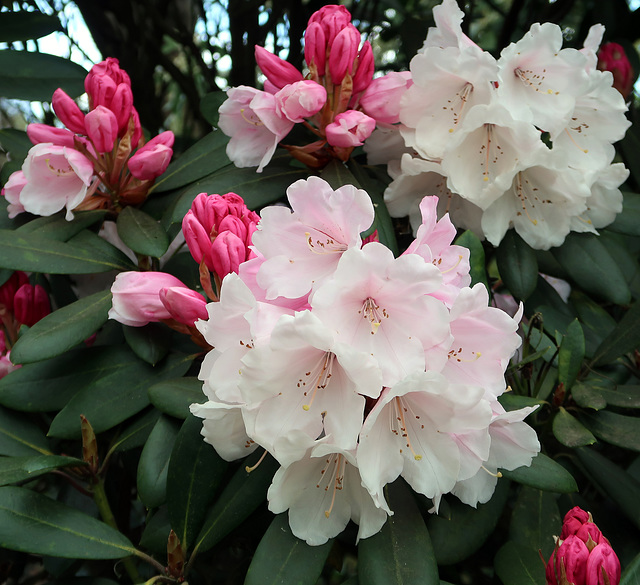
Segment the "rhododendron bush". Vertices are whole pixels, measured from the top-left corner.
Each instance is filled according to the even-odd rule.
[[[263,45],[250,48],[260,83],[204,95],[201,112],[212,128],[195,142],[170,116],[157,134],[145,128],[133,80],[116,57],[107,57],[51,93],[48,121],[0,131],[0,143],[9,156],[1,175],[4,206],[0,226],[0,581],[10,583],[327,583],[628,585],[640,579],[640,353],[639,176],[633,109],[634,62],[603,26],[585,17],[579,31],[540,21],[488,50],[455,0],[446,0],[422,14],[421,42],[412,56],[381,59],[384,43],[344,6],[324,5],[309,14],[299,56],[292,43],[288,61]],[[5,50],[1,58],[31,53]]]

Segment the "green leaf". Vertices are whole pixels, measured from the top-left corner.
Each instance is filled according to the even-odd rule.
[[[607,404],[606,400],[602,395],[600,389],[589,384],[584,383],[574,385],[571,393],[572,397],[578,405],[584,408],[590,408],[596,410],[600,410],[606,408]]]
[[[85,69],[69,60],[48,54],[22,51],[0,50],[0,96],[11,99],[20,99],[32,101],[50,101],[53,93],[58,88],[63,88],[72,98],[84,93],[84,79],[87,73]]]
[[[546,581],[545,574],[545,568],[540,559],[538,552],[534,550],[511,541],[507,541],[500,549],[496,555],[494,562],[495,571],[504,585],[545,585]]]
[[[636,349],[640,344],[640,302],[636,302],[624,315],[614,330],[608,335],[597,349],[593,358],[592,365],[601,365],[611,363],[621,356]]]
[[[510,539],[515,543],[529,548],[534,551],[541,550],[544,557],[548,558],[552,553],[555,544],[553,536],[560,534],[562,523],[555,496],[551,493],[523,486],[520,491],[511,517],[510,528]]]
[[[395,515],[389,517],[379,533],[360,541],[358,549],[359,584],[364,585],[387,585],[391,584],[404,585],[439,585],[438,571],[434,552],[428,532],[410,489],[401,479],[388,486],[389,504]]]
[[[578,398],[574,397],[580,406],[592,408],[598,410],[605,408],[608,405],[625,408],[640,408],[640,386],[636,385],[621,385],[611,388],[596,386],[586,386],[586,383],[581,389],[581,394]],[[583,396],[582,389],[586,391]]]
[[[48,315],[32,326],[16,343],[12,349],[11,355],[13,362],[26,364],[47,359],[61,354],[72,348],[89,337],[101,327],[108,320],[108,311],[111,307],[111,291],[101,291],[81,299]]]
[[[585,355],[591,358],[604,339],[616,326],[616,322],[611,315],[600,306],[580,291],[574,290],[571,296],[571,301],[578,314],[580,320],[583,326],[583,330],[585,338]]]
[[[568,447],[572,448],[594,444],[596,440],[592,433],[586,428],[574,417],[561,406],[553,420],[553,433],[556,439],[562,444]]]
[[[136,355],[152,365],[156,364],[167,355],[171,344],[171,332],[166,326],[155,323],[151,323],[142,327],[137,327],[123,326],[123,330],[126,342]]]
[[[212,446],[205,442],[200,432],[202,425],[201,419],[190,416],[183,424],[175,443],[170,460],[167,479],[167,499],[169,515],[172,527],[176,533],[185,552],[191,548],[204,520],[204,512],[212,502],[228,464],[219,457]]]
[[[189,148],[177,159],[172,162],[164,173],[156,182],[150,190],[150,193],[159,193],[183,187],[212,174],[226,166],[231,165],[226,153],[226,146],[229,139],[220,129],[210,133]]]
[[[640,419],[637,417],[626,416],[614,413],[606,410],[592,413],[585,413],[580,417],[585,426],[598,438],[611,444],[631,450],[640,451]]]
[[[38,453],[47,455],[51,454],[48,448],[48,444],[44,433],[28,418],[0,407],[0,455],[17,456],[32,456]]]
[[[526,300],[535,289],[538,278],[538,267],[535,253],[514,230],[508,230],[496,251],[496,256],[499,273],[506,286],[514,297],[519,300]]]
[[[636,526],[640,529],[640,483],[624,470],[602,455],[594,447],[582,447],[575,450],[580,461],[595,484],[605,495],[616,503],[624,513]]]
[[[41,555],[79,559],[116,559],[126,557],[135,553],[133,546],[127,538],[115,529],[71,507],[24,488],[12,487],[1,487],[0,492],[0,546],[13,550]]]
[[[127,206],[119,213],[117,221],[117,231],[119,236],[128,247],[137,254],[159,258],[167,251],[169,244],[169,240],[165,231],[155,219],[143,212],[131,206]]]
[[[161,366],[154,367],[141,361],[122,347],[122,354],[117,363],[119,367],[115,368],[106,375],[97,380],[89,387],[83,389],[75,395],[53,420],[49,432],[50,436],[62,438],[78,438],[80,434],[80,415],[82,414],[88,419],[97,434],[113,427],[136,414],[149,405],[147,388],[158,381],[171,378],[186,372],[193,358],[192,356],[176,355],[169,355]]]
[[[21,235],[16,231],[2,229],[0,233],[0,247],[3,252],[0,261],[0,267],[15,270],[53,274],[88,274],[105,272],[113,270],[131,270],[131,264],[114,261],[113,259],[97,256],[93,248],[89,248],[81,241],[62,243],[37,234],[29,234]]]
[[[565,270],[573,281],[579,285],[582,289],[611,302],[624,305],[630,302],[631,295],[624,275],[601,241],[593,234],[583,234],[571,233],[566,238],[564,244],[560,247],[552,249],[552,254]]]
[[[627,191],[623,193],[623,211],[617,215],[615,221],[606,228],[610,230],[627,235],[636,236],[640,236],[640,194]],[[637,154],[634,154],[634,159],[636,158]]]
[[[578,487],[571,473],[559,464],[542,453],[533,458],[531,466],[527,467],[523,466],[511,471],[505,470],[501,470],[503,476],[522,484],[542,490],[564,493],[569,493],[578,491]]]
[[[56,15],[49,15],[36,11],[23,11],[14,12],[3,12],[2,19],[0,19],[0,42],[6,42],[23,41],[40,38],[56,31],[62,30],[59,19]]]
[[[134,422],[123,430],[117,437],[110,447],[110,451],[117,452],[121,452],[137,448],[145,444],[160,415],[156,409],[151,409],[143,414]]]
[[[140,545],[151,552],[162,555],[166,555],[167,549],[167,543],[171,528],[166,508],[162,506],[147,523],[140,540]]]
[[[165,416],[160,416],[155,425],[142,451],[137,469],[137,485],[140,498],[147,508],[154,508],[160,506],[166,500],[166,486],[169,461],[174,444],[179,431],[179,426],[177,422]]]
[[[227,98],[226,92],[220,91],[216,91],[207,94],[200,100],[200,110],[205,119],[214,127],[218,127],[219,114],[218,109]]]
[[[626,568],[621,577],[620,584],[618,585],[640,585],[640,554],[638,554],[630,564]]]
[[[0,129],[0,144],[3,150],[10,153],[12,161],[23,162],[33,144],[28,137],[26,132],[11,128]]]
[[[275,517],[258,546],[252,560],[243,585],[314,585],[319,578],[331,548],[332,540],[320,546],[310,546],[293,535],[290,529],[287,514],[283,513]]]
[[[78,467],[86,465],[83,461],[76,458],[51,455],[39,455],[37,456],[7,457],[0,457],[0,486],[4,486],[10,484],[23,481],[29,481],[56,469],[69,466]]]
[[[206,516],[201,530],[196,540],[194,552],[204,552],[212,548],[245,520],[265,501],[268,488],[278,465],[272,457],[268,457],[249,473],[245,470],[257,464],[262,453],[255,453],[247,458],[231,479]]]
[[[455,240],[455,244],[469,249],[470,253],[470,265],[471,287],[480,282],[489,290],[488,280],[487,279],[485,253],[482,243],[478,237],[470,230],[466,230]]]
[[[507,411],[515,410],[531,406],[541,405],[545,404],[546,401],[527,396],[514,394],[513,392],[506,392],[498,397],[498,400]]]
[[[190,415],[189,406],[193,403],[205,403],[207,399],[202,390],[202,382],[194,377],[185,377],[182,378],[170,380],[156,384],[149,388],[148,393],[151,403],[162,412],[181,419],[185,419]]]
[[[75,236],[83,230],[104,219],[107,210],[92,210],[90,211],[82,211],[74,213],[74,219],[70,221],[66,220],[64,212],[60,212],[51,216],[45,217],[38,217],[19,227],[15,232],[21,235],[32,233],[38,236],[46,237],[61,242],[65,242]]]
[[[436,560],[439,565],[448,565],[455,564],[465,559],[478,550],[495,529],[507,500],[509,493],[509,480],[502,479],[498,481],[495,492],[489,502],[481,504],[474,508],[456,500],[449,501],[450,512],[447,518],[436,515],[429,515],[426,521],[427,528],[431,539]]]
[[[581,368],[585,352],[585,341],[582,329],[578,320],[574,320],[569,324],[566,334],[563,339],[558,352],[558,379],[560,383],[564,383],[566,390],[569,390],[573,385]]]
[[[94,258],[100,259],[104,262],[115,266],[117,270],[124,271],[137,270],[137,266],[120,250],[96,234],[87,230],[83,230],[67,241],[74,246],[88,250]]]

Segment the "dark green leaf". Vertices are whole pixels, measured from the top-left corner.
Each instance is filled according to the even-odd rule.
[[[11,99],[20,99],[32,101],[50,101],[53,93],[58,88],[63,88],[72,98],[84,93],[84,79],[87,73],[85,69],[69,60],[48,54],[22,51],[0,50],[0,96]]]
[[[569,390],[573,385],[581,368],[584,357],[585,349],[585,342],[582,328],[577,319],[569,324],[566,334],[563,339],[558,352],[558,379],[560,383],[564,383],[566,389]]]
[[[594,444],[596,440],[592,433],[586,428],[575,418],[563,408],[561,406],[553,420],[553,433],[556,439],[565,446],[572,448]]]
[[[561,519],[555,497],[552,493],[522,486],[511,517],[510,530],[510,538],[515,543],[529,548],[534,551],[541,550],[544,557],[548,558],[552,553],[555,543],[552,535],[560,535],[561,525]]]
[[[516,543],[512,541],[508,541],[498,552],[494,561],[494,565],[497,575],[505,585],[545,585],[546,581],[545,574],[545,568],[540,559],[538,552],[534,550]]]
[[[619,233],[634,236],[640,236],[640,194],[626,191],[628,192],[623,192],[623,211],[617,215],[615,221],[606,228]]]
[[[601,389],[585,382],[583,383],[574,385],[571,393],[573,398],[579,406],[596,410],[600,410],[606,408],[607,404],[606,400],[602,395]]]
[[[38,217],[21,226],[15,232],[21,235],[25,235],[30,233],[62,242],[66,242],[86,228],[105,218],[106,210],[93,210],[91,211],[82,211],[74,213],[74,219],[70,221],[66,220],[64,212],[60,212],[54,215],[46,217]]]
[[[111,446],[110,451],[117,452],[121,452],[137,448],[145,444],[160,415],[156,409],[150,409],[149,411],[141,415],[136,421],[131,424],[120,433],[115,441]]]
[[[578,314],[583,327],[585,339],[585,355],[589,357],[593,356],[605,337],[616,327],[616,321],[605,310],[580,291],[573,291],[571,297],[571,301]]]
[[[216,491],[227,467],[227,463],[219,457],[212,446],[205,442],[201,434],[202,420],[191,416],[183,424],[175,443],[170,460],[167,479],[167,499],[169,515],[172,527],[179,539],[184,550],[190,550],[204,522],[204,512],[213,501]]]
[[[624,513],[636,526],[640,529],[640,483],[624,470],[599,453],[592,447],[581,447],[575,451],[588,474],[602,492],[617,504]]]
[[[47,455],[51,454],[49,450],[45,435],[30,419],[19,414],[0,407],[0,455],[17,456],[32,456],[38,453]]]
[[[455,244],[469,249],[470,253],[470,266],[471,286],[481,282],[489,291],[485,262],[485,253],[481,240],[470,230],[466,230],[455,240]]]
[[[226,146],[229,139],[222,131],[218,130],[212,132],[193,145],[176,160],[171,163],[164,174],[156,182],[149,192],[159,193],[182,187],[208,176],[222,168],[229,165],[230,161],[226,154]],[[256,169],[251,169],[254,173]]]
[[[155,425],[144,447],[139,461],[137,473],[137,485],[140,498],[147,508],[154,508],[159,506],[165,501],[167,476],[170,457],[180,427],[177,422],[165,416],[160,416]]]
[[[283,513],[275,517],[258,546],[248,570],[244,585],[314,585],[319,578],[332,545],[332,540],[321,546],[310,546],[295,537],[291,532],[288,521],[287,514]]]
[[[517,300],[526,300],[535,289],[538,277],[538,267],[535,253],[514,230],[509,230],[505,235],[496,252],[496,257],[500,276],[511,293]]]
[[[96,559],[114,559],[126,557],[136,552],[127,538],[115,529],[71,507],[24,488],[12,487],[1,487],[0,492],[0,546],[10,549],[35,554],[67,558]]]
[[[117,231],[119,236],[128,247],[137,254],[159,258],[166,252],[169,245],[169,240],[165,231],[156,220],[142,211],[138,210],[131,206],[127,206],[119,213],[117,221]]]
[[[543,405],[546,401],[531,397],[515,394],[512,392],[505,392],[498,398],[503,407],[508,411],[515,410],[530,406]]]
[[[631,298],[630,292],[624,275],[603,244],[596,235],[571,233],[566,238],[564,244],[560,247],[552,249],[552,253],[573,280],[583,289],[606,300],[619,304],[628,304]]]
[[[379,533],[360,541],[358,548],[358,557],[359,581],[361,585],[387,585],[391,584],[404,585],[439,585],[437,563],[429,534],[415,502],[412,492],[402,480],[398,480],[388,487],[389,507],[394,511],[394,515],[389,517]]]
[[[171,331],[165,326],[155,323],[151,323],[142,327],[134,327],[124,326],[123,329],[125,338],[127,343],[138,357],[153,365],[159,362],[169,352],[171,341]]]
[[[626,568],[622,574],[620,584],[618,585],[640,585],[640,554],[638,554],[630,564]]]
[[[0,42],[27,41],[25,40],[37,39],[53,32],[61,30],[60,22],[57,16],[44,14],[38,11],[23,11],[16,12],[3,12],[0,21]]]
[[[189,415],[189,406],[193,403],[202,403],[207,400],[202,390],[202,382],[194,377],[185,377],[159,383],[149,388],[148,393],[151,403],[162,412],[181,419],[186,419]]]
[[[592,413],[585,413],[581,416],[581,420],[597,438],[614,445],[628,449],[640,451],[640,419],[637,417],[626,416],[614,413],[606,410]]]
[[[436,515],[429,515],[426,521],[436,560],[439,565],[448,565],[460,562],[478,550],[494,530],[500,517],[509,493],[509,480],[503,479],[498,481],[495,491],[490,501],[485,504],[481,504],[474,508],[456,500],[450,501],[450,512],[447,518]]]
[[[140,541],[140,545],[149,550],[157,554],[166,555],[167,547],[167,543],[171,528],[166,508],[162,507],[156,512],[146,526],[144,530]]]
[[[108,317],[108,311],[111,307],[111,291],[102,291],[79,300],[48,315],[32,326],[27,333],[21,336],[12,349],[11,356],[14,363],[30,363],[43,360],[60,355],[88,338],[106,322]]]
[[[88,250],[94,258],[100,259],[104,262],[115,266],[117,270],[124,271],[136,270],[137,266],[120,250],[96,234],[87,230],[83,230],[68,241],[69,244]]]
[[[200,101],[200,110],[205,119],[213,126],[217,128],[219,116],[218,109],[227,98],[227,94],[221,91],[217,91],[206,94]]]
[[[213,506],[207,514],[201,531],[197,538],[194,553],[207,551],[220,541],[245,520],[265,501],[268,487],[278,466],[277,462],[269,456],[259,464],[257,468],[248,473],[245,467],[254,467],[263,453],[255,453],[245,459],[246,465],[242,465],[231,479]]]
[[[13,161],[23,161],[26,157],[33,144],[27,135],[25,131],[9,128],[0,129],[0,144],[5,152],[9,152]]]
[[[523,466],[511,471],[501,470],[503,476],[522,484],[542,490],[564,493],[569,493],[578,491],[578,487],[571,473],[546,455],[540,453],[533,458],[531,466],[527,467]]]
[[[74,458],[51,455],[40,455],[36,456],[8,457],[0,457],[0,486],[2,486],[23,481],[29,481],[56,469],[69,466],[80,467],[86,464],[82,461]]]
[[[636,385],[619,385],[614,388],[596,388],[596,389],[608,405],[626,408],[640,408],[640,386]]]
[[[193,358],[182,355],[169,355],[160,366],[154,368],[125,350],[118,363],[119,367],[97,380],[93,385],[78,392],[53,420],[49,432],[50,436],[62,438],[76,438],[80,436],[80,415],[82,414],[88,419],[96,433],[109,429],[141,411],[149,404],[147,388],[158,381],[171,378],[186,372]]]
[[[640,346],[640,302],[636,302],[631,308],[622,318],[616,327],[604,340],[595,353],[593,360],[592,365],[600,364],[599,365],[611,363],[621,356],[636,349]]]

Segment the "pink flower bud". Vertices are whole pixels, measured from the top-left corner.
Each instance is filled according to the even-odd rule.
[[[101,105],[106,107],[110,107],[117,88],[117,84],[112,78],[105,75],[97,75],[91,78],[87,90],[90,100],[90,105],[92,109]]]
[[[25,211],[24,207],[20,201],[20,195],[24,187],[27,183],[27,180],[22,170],[12,173],[2,189],[1,194],[5,197],[9,204],[7,207],[8,217],[11,219],[17,215]]]
[[[141,180],[153,180],[164,172],[169,164],[173,153],[172,148],[174,140],[174,134],[170,131],[166,131],[155,137],[137,151],[128,161],[128,167],[132,175]]]
[[[568,511],[563,520],[562,532],[559,539],[563,540],[571,534],[576,534],[576,533],[582,525],[590,520],[589,513],[577,506]]]
[[[4,378],[3,377],[22,366],[18,364],[15,365],[11,362],[10,357],[10,352],[8,352],[4,355],[0,356],[0,379]]]
[[[109,56],[107,59],[93,66],[85,79],[85,90],[88,92],[87,84],[91,82],[92,78],[96,76],[106,76],[112,78],[117,85],[123,83],[131,85],[130,79],[127,73],[120,68],[118,59]]]
[[[70,131],[66,129],[58,128],[39,123],[32,123],[27,126],[27,134],[32,143],[35,145],[42,143],[51,143],[55,145],[75,148],[74,134]]]
[[[614,79],[613,87],[619,91],[625,99],[630,95],[635,79],[635,74],[631,65],[622,46],[616,43],[607,43],[602,46],[598,52],[598,59],[597,68],[604,71],[611,71]]]
[[[356,94],[366,89],[372,81],[375,68],[375,64],[371,45],[369,41],[365,41],[358,55],[358,63],[357,68],[353,77],[353,93]]]
[[[207,265],[212,267],[214,272],[221,278],[232,272],[237,273],[240,265],[247,259],[247,248],[244,241],[230,231],[224,231],[217,236],[213,242],[209,252],[209,256],[207,260]]]
[[[361,112],[354,110],[349,110],[336,116],[333,122],[326,127],[325,130],[327,141],[333,146],[348,148],[362,145],[364,140],[368,138],[376,127],[376,121],[372,118]]]
[[[57,116],[66,127],[74,133],[83,134],[85,129],[84,122],[85,115],[80,109],[74,100],[69,96],[61,88],[57,88],[53,94],[52,99],[52,106]]]
[[[183,287],[169,287],[161,289],[159,294],[161,302],[170,314],[172,318],[181,323],[191,326],[199,319],[208,319],[208,313],[206,308],[207,304],[202,295],[191,289]]]
[[[334,41],[329,54],[329,71],[333,85],[339,85],[344,78],[347,72],[351,74],[353,67],[353,63],[357,55],[360,42],[360,35],[355,27],[350,24],[339,32]]]
[[[400,99],[408,87],[412,84],[410,72],[393,72],[381,77],[373,79],[360,98],[360,104],[366,113],[377,121],[384,123],[393,124],[399,122]]]
[[[183,219],[182,228],[186,243],[191,254],[196,263],[200,264],[203,258],[211,247],[211,237],[200,222],[192,210],[189,210]]]
[[[609,544],[605,543],[600,543],[590,553],[586,563],[586,585],[618,585],[621,577],[621,567],[619,559]]]
[[[106,107],[100,105],[86,115],[85,120],[85,125],[86,133],[93,144],[97,152],[103,153],[112,151],[118,134],[118,122],[114,113]]]
[[[327,101],[327,94],[325,88],[314,81],[306,80],[287,85],[275,94],[276,106],[276,112],[282,116],[293,122],[299,123],[319,112]]]
[[[585,522],[576,532],[575,536],[584,542],[590,550],[598,544],[602,542],[608,542],[594,522]]]
[[[14,297],[14,314],[17,321],[30,327],[51,312],[50,302],[47,293],[41,285],[33,285],[26,283],[21,286],[17,291]]]
[[[136,148],[142,135],[142,129],[139,117],[137,110],[133,106],[131,115],[134,123],[133,128],[133,133],[131,139],[131,149]]]
[[[325,70],[327,44],[325,34],[321,25],[317,22],[310,22],[305,33],[305,41],[304,52],[307,65],[315,65],[319,76],[324,76]]]
[[[130,86],[124,83],[120,83],[117,87],[110,104],[109,108],[115,115],[117,120],[118,134],[121,137],[127,130],[133,107],[133,97]]]
[[[181,281],[172,275],[160,272],[123,272],[118,274],[111,288],[112,295],[112,307],[109,311],[109,318],[116,320],[126,325],[137,327],[143,326],[149,323],[171,318],[170,314],[161,301],[159,293],[163,288],[176,287],[187,288]]]
[[[256,61],[261,70],[271,83],[273,83],[276,87],[281,88],[288,84],[303,80],[304,78],[301,72],[297,70],[294,66],[271,53],[261,46],[255,45],[255,55]]]
[[[0,306],[4,306],[7,312],[14,313],[14,298],[17,291],[24,285],[29,283],[27,273],[20,271],[15,271],[4,284],[0,285]]]
[[[584,542],[573,535],[569,535],[553,553],[546,567],[546,576],[548,585],[564,585],[567,581],[576,585],[585,585],[587,560],[589,556],[589,551]]]
[[[335,5],[327,5],[314,13],[309,20],[309,24],[314,23],[319,23],[323,29],[327,45],[331,47],[336,37],[351,21],[351,15],[347,9],[343,6]]]

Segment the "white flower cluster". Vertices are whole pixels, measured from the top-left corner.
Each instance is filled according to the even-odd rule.
[[[604,31],[602,24],[592,27],[581,51],[562,47],[562,30],[554,23],[534,24],[521,40],[504,48],[498,60],[471,41],[461,30],[462,13],[454,0],[446,0],[433,10],[437,28],[430,28],[423,47],[410,63],[412,84],[399,102],[399,125],[378,129],[365,145],[373,164],[396,158],[388,167],[394,179],[384,196],[393,217],[410,216],[415,229],[419,221],[418,204],[424,195],[439,195],[442,209],[449,211],[455,226],[470,228],[497,246],[511,226],[532,248],[545,249],[561,245],[569,231],[597,233],[595,229],[607,226],[622,209],[622,196],[618,188],[629,174],[622,163],[612,164],[615,152],[612,143],[621,139],[630,124],[625,115],[626,108],[623,97],[612,86],[612,73],[596,70],[597,50]]]
[[[234,460],[262,447],[280,463],[268,493],[270,511],[278,513],[288,510],[292,533],[316,546],[342,531],[351,518],[359,525],[359,539],[378,532],[391,512],[383,494],[384,486],[401,476],[418,492],[432,499],[436,510],[442,495],[451,492],[470,505],[488,501],[495,489],[498,468],[512,469],[529,463],[540,447],[535,432],[523,421],[533,408],[506,412],[497,399],[505,390],[504,369],[521,341],[516,332],[520,318],[488,306],[488,293],[482,284],[469,289],[469,250],[451,244],[456,232],[447,216],[436,222],[437,198],[428,196],[421,204],[422,222],[415,241],[400,258],[376,240],[363,243],[360,234],[372,225],[375,210],[367,193],[348,184],[335,191],[319,177],[296,182],[286,191],[293,211],[283,206],[265,208],[253,238],[255,257],[240,265],[239,274],[229,274],[222,283],[220,301],[207,305],[209,318],[196,325],[213,349],[205,357],[200,374],[208,403],[191,405],[192,413],[204,419],[202,434],[224,459]]]

